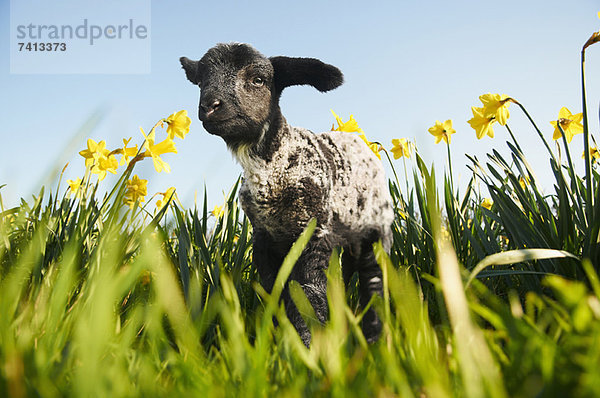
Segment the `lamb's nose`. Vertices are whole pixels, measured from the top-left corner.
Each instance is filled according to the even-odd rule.
[[[201,107],[204,111],[205,112],[207,117],[214,113],[218,109],[220,108],[222,103],[220,99],[214,99],[216,100],[211,100],[204,102],[201,103]]]

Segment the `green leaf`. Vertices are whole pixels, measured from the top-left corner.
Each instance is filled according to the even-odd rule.
[[[279,299],[285,284],[291,273],[293,268],[313,234],[316,227],[316,219],[314,218],[309,221],[307,226],[300,236],[292,246],[285,258],[275,280],[272,292],[271,297],[276,303]]]
[[[478,263],[471,273],[468,280],[467,279],[466,287],[468,287],[472,281],[481,271],[490,266],[495,265],[504,265],[517,263],[527,261],[548,259],[555,258],[571,258],[576,260],[580,260],[576,256],[566,251],[551,249],[518,249],[494,254],[486,257]]]

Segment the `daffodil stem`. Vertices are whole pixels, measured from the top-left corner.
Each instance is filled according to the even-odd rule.
[[[55,197],[57,200],[53,201],[52,206],[52,210],[54,211],[56,207],[55,206],[58,201],[59,192],[62,179],[65,171],[69,163],[67,163],[63,168],[60,174],[59,179],[57,185]]]
[[[393,163],[387,151],[387,150],[382,151],[384,152],[392,169],[392,171],[394,175],[396,183],[396,187],[397,186],[399,191],[400,191],[400,186],[398,177]],[[394,204],[396,212],[398,209],[398,205],[396,200],[394,200]],[[402,196],[401,192],[399,192],[400,196],[401,200]],[[407,194],[408,196],[408,191]]]
[[[592,184],[591,163],[589,139],[589,130],[587,112],[586,87],[585,80],[585,46],[581,53],[581,70],[582,92],[582,104],[583,122],[584,144],[585,174],[586,172],[586,214],[588,227],[591,226],[593,218],[593,203]]]
[[[575,170],[573,165],[571,156],[568,143],[566,137],[565,133],[559,121],[557,121],[557,127],[561,133],[565,149],[567,160],[569,167],[569,176],[571,180],[573,185],[575,185],[576,197],[581,199],[581,194],[579,189],[579,185],[577,182],[575,174]],[[579,212],[578,213],[583,219],[583,215]],[[573,207],[575,208],[576,204],[573,202]]]
[[[556,163],[557,164],[559,164],[556,159],[553,152],[552,151],[543,135],[530,115],[525,108],[520,102],[514,101],[521,109],[529,120],[538,134],[548,151],[551,156]]]
[[[448,141],[447,144],[447,153],[449,169],[450,179],[451,189],[453,196],[454,194],[453,173],[452,168],[452,163],[451,156],[450,145]]]
[[[523,152],[523,151],[515,137],[512,132],[508,125],[509,124],[505,124],[505,126],[511,137],[511,138],[515,144],[516,148],[521,152]]]
[[[384,152],[392,169],[396,182],[396,183],[398,187],[400,186],[398,177],[393,163],[387,151],[387,150],[382,151]]]
[[[404,156],[403,158],[403,163],[405,179],[406,186],[406,190],[407,198],[409,198],[410,191],[409,190],[409,182],[408,178],[406,162],[406,158]]]

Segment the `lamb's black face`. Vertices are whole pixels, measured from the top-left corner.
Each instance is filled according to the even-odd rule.
[[[343,83],[343,76],[339,69],[314,58],[293,58],[281,56],[266,58],[248,44],[219,44],[211,49],[197,62],[184,57],[179,58],[188,79],[201,88],[199,111],[199,117],[208,133],[221,136],[233,150],[242,144],[258,144],[268,128],[270,119],[276,120],[280,114],[278,107],[279,96],[284,88],[296,85],[310,85],[322,92],[332,90]]]
[[[190,80],[196,83],[201,89],[198,116],[203,123],[204,128],[211,134],[221,136],[231,146],[235,147],[241,144],[257,142],[266,127],[272,106],[273,67],[270,61],[250,46],[243,44],[220,44],[208,51],[196,65],[196,73]],[[187,61],[181,60],[190,78],[186,65]]]

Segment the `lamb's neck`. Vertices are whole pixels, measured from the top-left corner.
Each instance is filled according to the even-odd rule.
[[[254,172],[259,169],[268,167],[274,156],[280,148],[282,143],[289,134],[290,129],[284,117],[279,114],[279,117],[273,118],[270,122],[266,122],[260,135],[260,139],[255,143],[246,143],[240,145],[232,151],[236,159],[242,166],[246,174]]]

